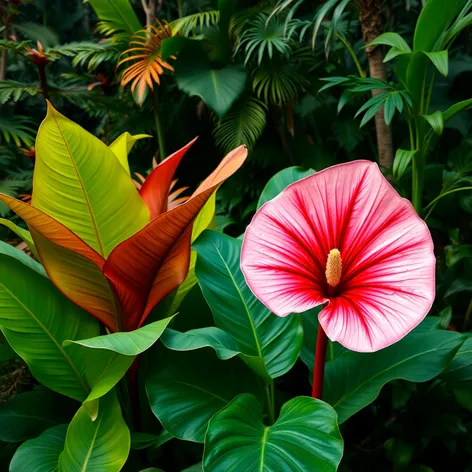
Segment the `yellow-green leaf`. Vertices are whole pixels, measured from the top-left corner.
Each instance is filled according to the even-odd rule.
[[[99,253],[106,258],[115,246],[138,231],[150,221],[149,211],[140,197],[131,179],[110,149],[101,141],[48,105],[48,113],[39,130],[36,143],[36,160],[33,187],[32,205],[43,211],[63,224]]]
[[[128,155],[133,147],[136,141],[140,139],[146,138],[150,138],[152,136],[146,134],[132,135],[126,131],[118,137],[109,147],[116,156],[123,167],[126,171],[128,175],[131,175],[128,159]]]
[[[29,249],[34,255],[38,260],[39,257],[33,240],[31,236],[30,232],[18,226],[11,221],[6,219],[0,218],[0,224],[6,227],[12,231],[25,242]]]

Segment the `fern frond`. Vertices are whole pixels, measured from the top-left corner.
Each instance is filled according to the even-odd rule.
[[[9,80],[0,81],[0,104],[4,104],[11,99],[16,102],[23,98],[23,95],[28,94],[31,96],[34,96],[38,94],[40,90],[38,86],[31,85]]]
[[[33,144],[36,131],[33,127],[34,123],[31,119],[23,116],[12,116],[7,118],[0,115],[0,138],[7,144],[13,143],[18,147],[24,144],[29,147]]]
[[[254,146],[256,142],[261,135],[266,125],[266,118],[267,106],[259,100],[253,97],[249,97],[238,102],[225,116],[221,121],[217,121],[215,114],[215,126],[213,132],[216,145],[226,153],[240,145],[244,144],[250,149]]]
[[[158,28],[147,24],[146,29],[139,31],[133,35],[129,44],[131,47],[122,54],[129,54],[117,64],[117,67],[132,60],[132,64],[127,66],[122,75],[121,84],[124,87],[131,82],[131,91],[137,90],[136,95],[139,105],[144,102],[148,88],[152,90],[155,83],[159,84],[160,80],[159,76],[163,74],[165,69],[172,71],[174,70],[170,64],[162,59],[161,49],[162,41],[167,38],[172,37],[172,30],[168,22],[161,23],[157,18]],[[175,60],[175,55],[169,57]]]
[[[309,81],[290,63],[268,63],[254,70],[252,74],[252,85],[257,97],[265,102],[280,105],[288,103],[297,98],[298,94],[309,85]]]
[[[189,36],[194,30],[199,29],[199,33],[201,33],[204,27],[208,28],[217,25],[219,21],[220,14],[218,10],[213,10],[211,11],[201,12],[183,17],[173,21],[170,24],[172,30],[172,34],[175,35],[178,33],[184,36]]]

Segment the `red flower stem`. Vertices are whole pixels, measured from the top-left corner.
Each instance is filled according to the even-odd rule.
[[[140,411],[139,390],[139,368],[140,358],[138,354],[132,364],[129,371],[130,393],[131,411],[131,415],[133,420],[134,426],[134,430],[139,433],[142,429]]]
[[[314,368],[312,391],[312,398],[322,399],[323,389],[324,374],[326,355],[327,341],[327,337],[321,325],[319,325],[318,330]]]

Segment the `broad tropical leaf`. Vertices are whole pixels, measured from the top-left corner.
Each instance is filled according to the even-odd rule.
[[[11,346],[26,362],[34,375],[39,381],[53,390],[78,400],[83,400],[89,394],[90,388],[79,363],[61,346],[64,340],[92,337],[98,335],[99,331],[98,323],[61,294],[44,275],[42,267],[22,252],[13,248],[2,241],[0,247],[0,316],[0,328]]]
[[[262,419],[262,409],[257,399],[250,395],[240,395],[210,420],[206,437],[203,467],[206,472],[217,472],[225,470],[246,471],[258,470],[266,472],[293,471],[307,472],[311,471],[322,472],[335,472],[341,460],[343,451],[343,443],[337,423],[337,415],[329,405],[319,400],[307,397],[296,397],[283,405],[278,419],[273,426],[266,426]]]
[[[117,472],[121,470],[128,456],[130,448],[130,432],[122,416],[120,405],[115,392],[111,391],[104,397],[99,400],[100,404],[99,414],[94,422],[82,406],[79,410],[68,427],[63,451],[59,461],[59,470],[70,472],[81,472],[89,470],[108,472]]]
[[[118,159],[128,174],[131,175],[130,169],[129,167],[128,156],[136,141],[145,138],[152,137],[149,135],[144,134],[132,135],[126,131],[118,137],[109,147]]]
[[[129,1],[130,0],[89,0],[89,2],[99,19],[110,27],[116,30],[120,30],[132,34],[141,28],[141,25]]]
[[[67,430],[67,424],[52,427],[45,431],[35,439],[31,439],[23,443],[17,450],[11,461],[9,471],[12,472],[49,472],[58,470],[58,462],[63,449]]]
[[[98,139],[59,113],[48,104],[48,113],[39,130],[36,145],[36,159],[33,186],[32,206],[46,213],[67,227],[105,258],[107,257],[116,245],[138,231],[149,222],[149,212],[139,196],[129,176],[108,147]]]
[[[12,231],[25,242],[28,248],[35,256],[35,257],[39,259],[39,255],[38,254],[33,240],[30,233],[26,230],[18,226],[10,220],[0,218],[0,224],[6,227]]]
[[[213,231],[205,231],[196,242],[194,246],[198,254],[196,272],[203,293],[213,313],[216,325],[230,335],[235,341],[239,351],[253,358],[258,358],[261,362],[256,365],[250,364],[264,378],[268,375],[272,378],[279,377],[288,371],[297,360],[301,347],[303,335],[300,320],[296,315],[284,318],[274,316],[251,292],[240,269],[240,261],[241,241]]]
[[[200,349],[192,352],[178,352],[166,351],[150,372],[146,380],[146,389],[152,411],[166,429],[173,435],[181,439],[198,442],[203,442],[208,422],[211,417],[230,402],[234,397],[242,393],[250,393],[260,396],[260,384],[256,376],[239,359],[219,360],[210,349]]]
[[[388,382],[395,379],[403,379],[413,382],[424,382],[437,376],[446,368],[465,339],[458,333],[449,331],[435,330],[425,332],[420,329],[418,333],[416,329],[396,344],[375,353],[360,353],[349,351],[344,352],[326,365],[324,399],[338,412],[340,424],[373,401],[378,395],[382,387]]]
[[[125,328],[140,326],[157,303],[185,280],[187,274],[190,255],[190,242],[192,234],[192,223],[218,186],[237,170],[243,163],[247,155],[245,147],[239,147],[226,156],[214,172],[207,177],[187,201],[179,206],[155,218],[132,238],[120,244],[107,259],[104,270],[114,287],[127,314]],[[138,252],[142,257],[136,259]]]

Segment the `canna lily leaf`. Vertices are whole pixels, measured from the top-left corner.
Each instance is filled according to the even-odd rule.
[[[132,135],[126,131],[118,137],[109,147],[110,149],[116,156],[129,176],[131,174],[128,161],[128,155],[133,147],[136,141],[145,138],[149,138],[152,136],[145,134]]]
[[[31,236],[30,232],[22,228],[21,228],[11,221],[6,219],[0,218],[0,225],[5,226],[12,231],[25,242],[28,248],[35,256],[35,257],[39,259],[39,255],[38,254],[33,240]]]
[[[149,222],[149,212],[140,198],[131,180],[112,152],[104,143],[58,112],[48,103],[48,113],[39,130],[36,142],[36,158],[33,185],[32,206],[42,211],[66,226],[105,259],[118,243],[133,235]]]
[[[110,255],[104,267],[104,273],[111,282],[127,315],[123,325],[126,331],[142,324],[155,305],[185,280],[188,270],[192,224],[201,209],[219,185],[242,165],[247,155],[245,146],[240,146],[226,156],[217,168],[197,189],[185,203],[159,216],[131,238],[120,244]],[[136,254],[141,255],[137,260]]]

